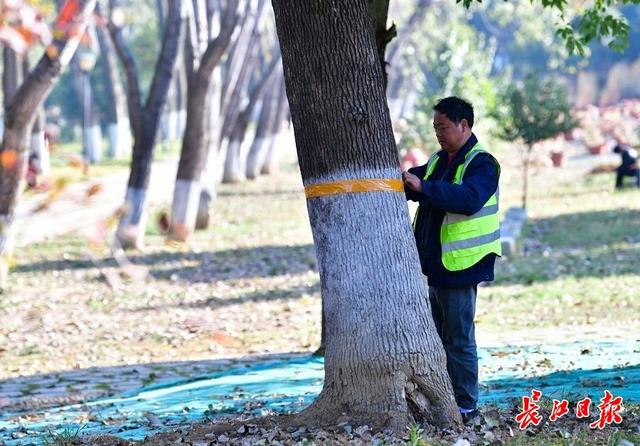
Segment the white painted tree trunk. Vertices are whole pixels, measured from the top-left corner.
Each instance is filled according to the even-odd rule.
[[[247,158],[247,162],[246,175],[248,179],[256,179],[261,172],[261,167],[264,166],[267,156],[274,141],[274,135],[260,138],[254,142],[255,147],[256,147],[254,151],[250,152]]]
[[[289,144],[295,145],[295,143],[292,130],[284,128],[272,137],[261,168],[261,174],[268,175],[278,171],[278,166],[280,151]]]
[[[12,217],[8,215],[0,215],[0,292],[6,289],[8,285],[8,276],[10,263],[13,253],[13,230]]]
[[[446,367],[446,356],[432,320],[405,197],[403,191],[372,190],[358,193],[338,193],[306,199],[318,259],[326,334],[325,375],[323,390],[317,399],[290,423],[297,425],[338,426],[342,421],[354,426],[366,424],[377,431],[386,427],[405,434],[408,425],[416,422],[453,427],[461,422]],[[309,9],[292,7],[286,0],[272,0],[282,54],[287,93],[294,125],[299,164],[305,187],[342,180],[377,179],[400,182],[400,171],[384,89],[384,80],[368,2],[364,0],[334,0],[330,2],[310,2]]]
[[[181,114],[180,110],[167,110],[161,115],[160,122],[160,138],[162,142],[172,141],[181,138]]]
[[[210,212],[212,204],[216,197],[217,186],[222,169],[219,165],[217,147],[209,147],[207,157],[207,161],[201,176],[201,190],[195,226],[196,230],[208,229],[210,221]]]
[[[40,131],[32,133],[31,138],[30,152],[36,155],[38,160],[39,176],[48,177],[51,175],[51,168],[50,155],[48,145],[45,139],[45,131]]]
[[[172,203],[171,216],[171,220],[169,230],[169,239],[185,242],[193,232],[195,227],[202,188],[199,181],[177,180],[175,186]]]
[[[0,292],[8,288],[8,281],[9,269],[12,262],[14,250],[14,229],[15,215],[13,211],[7,214],[0,213]],[[17,190],[20,191],[24,190],[25,176],[29,158],[25,156],[20,159],[21,165],[16,167],[20,172],[17,186]]]
[[[179,124],[180,118],[178,110],[170,110],[167,115],[168,121],[168,130],[167,138],[170,142],[179,138]]]
[[[243,181],[245,178],[245,173],[244,162],[245,158],[242,153],[243,148],[241,142],[237,140],[231,140],[229,143],[226,155],[222,181],[224,183],[237,183]]]
[[[102,132],[100,126],[96,124],[88,128],[83,132],[84,146],[86,151],[85,155],[87,160],[90,164],[94,164],[99,163],[102,159]]]
[[[178,115],[177,126],[178,139],[183,137],[186,126],[187,113],[186,109],[182,109],[177,111]]]
[[[323,389],[315,404],[321,408],[341,406],[350,416],[351,423],[376,424],[383,420],[388,426],[400,431],[406,427],[407,414],[421,414],[431,418],[422,421],[441,426],[443,419],[452,419],[458,414],[446,368],[446,357],[430,315],[427,290],[420,267],[404,194],[396,192],[370,192],[337,195],[308,199],[307,204],[318,258],[326,325],[325,381]],[[384,171],[333,173],[331,178],[315,178],[305,181],[305,185],[335,181],[344,178],[393,178],[398,176],[397,168]],[[312,408],[302,419],[317,417],[318,413]],[[420,407],[420,411],[407,407],[408,401]]]
[[[110,158],[119,158],[125,156],[129,152],[132,145],[132,139],[128,119],[124,119],[117,122],[108,124],[108,132],[109,144],[108,153]]]
[[[142,248],[146,226],[147,218],[147,190],[138,188],[128,187],[125,198],[125,206],[126,210],[123,216],[120,220],[116,234],[116,238],[122,248],[128,249],[131,248]]]

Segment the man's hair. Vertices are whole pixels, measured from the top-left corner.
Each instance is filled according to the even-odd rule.
[[[462,119],[466,119],[470,129],[472,128],[474,123],[474,111],[471,103],[461,98],[454,96],[450,96],[439,100],[433,108],[433,110],[437,111],[445,115],[450,120],[456,124],[460,123]]]

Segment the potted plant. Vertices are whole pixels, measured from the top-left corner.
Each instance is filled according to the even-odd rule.
[[[591,154],[602,154],[607,150],[607,146],[606,141],[599,128],[595,127],[590,127],[585,130],[584,138],[584,142],[587,149]]]
[[[565,163],[565,152],[561,149],[553,149],[550,154],[551,159],[554,167],[563,167]]]

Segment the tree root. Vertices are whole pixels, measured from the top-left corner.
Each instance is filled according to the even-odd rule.
[[[446,407],[445,403],[439,395],[441,392],[436,391],[428,378],[424,376],[415,375],[409,380],[405,388],[406,397],[410,412],[415,421],[422,424],[427,424],[441,428],[458,427],[462,425],[462,421],[459,413],[456,407]]]

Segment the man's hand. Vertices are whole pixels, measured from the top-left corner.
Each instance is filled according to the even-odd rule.
[[[403,180],[405,187],[413,191],[418,192],[422,192],[422,181],[415,175],[407,171],[402,173]]]

